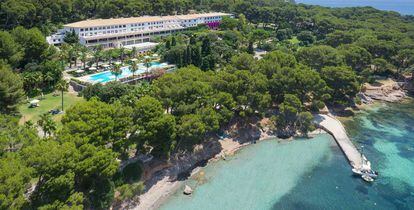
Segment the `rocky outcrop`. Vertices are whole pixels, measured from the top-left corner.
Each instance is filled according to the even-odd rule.
[[[192,194],[193,191],[192,188],[187,185],[186,184],[183,192],[185,195],[188,195]]]
[[[358,95],[363,103],[371,103],[375,100],[390,102],[396,102],[400,101],[406,97],[406,93],[404,89],[403,88],[404,83],[399,83],[392,80],[387,80],[376,85],[372,85],[366,84],[364,87],[364,91],[358,94]]]

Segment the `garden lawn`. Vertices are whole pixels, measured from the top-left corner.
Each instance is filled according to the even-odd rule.
[[[20,120],[20,124],[23,124],[29,120],[36,124],[38,119],[39,121],[41,115],[48,112],[48,111],[53,109],[57,109],[61,110],[61,97],[60,92],[58,96],[53,96],[53,93],[49,93],[51,94],[44,95],[43,100],[40,99],[40,96],[36,98],[41,101],[39,103],[40,106],[35,108],[29,108],[29,103],[26,103],[19,106],[19,110],[22,116]],[[67,110],[71,106],[79,102],[85,100],[81,97],[79,97],[72,93],[64,92],[64,110]],[[59,123],[62,117],[62,113],[57,115],[53,115],[53,119]],[[32,100],[34,99],[29,99]]]

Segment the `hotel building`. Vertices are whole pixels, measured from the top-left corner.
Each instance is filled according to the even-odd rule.
[[[147,16],[126,18],[106,19],[98,19],[86,20],[64,25],[64,28],[59,30],[57,33],[47,37],[48,43],[52,45],[59,45],[63,43],[63,40],[66,33],[73,31],[79,36],[80,44],[90,47],[101,45],[105,48],[118,47],[140,44],[146,42],[150,42],[153,37],[160,36],[164,36],[203,24],[204,24],[211,28],[217,28],[220,22],[224,16],[232,16],[231,14],[223,13],[217,13],[207,13],[169,16]]]

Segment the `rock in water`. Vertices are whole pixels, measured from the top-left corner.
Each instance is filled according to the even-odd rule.
[[[191,189],[192,188],[187,185],[185,185],[185,188],[183,193],[187,195],[189,195],[194,191]]]

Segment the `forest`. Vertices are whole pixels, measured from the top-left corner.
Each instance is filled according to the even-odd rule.
[[[374,83],[376,79],[389,77],[397,80],[414,71],[414,18],[393,12],[380,11],[369,7],[335,9],[271,0],[74,0],[65,1],[3,0],[0,9],[0,115],[0,209],[107,209],[115,203],[135,198],[144,188],[139,175],[130,172],[140,170],[140,163],[127,164],[128,160],[141,154],[150,154],[160,160],[168,161],[179,153],[192,151],[193,147],[211,136],[222,134],[229,125],[236,122],[240,128],[255,125],[263,118],[269,118],[274,132],[281,137],[300,135],[306,136],[307,132],[314,129],[312,113],[316,113],[325,106],[344,108],[360,103],[358,96],[364,82]],[[152,15],[183,14],[191,10],[231,12],[236,18],[225,18],[216,31],[200,27],[158,40],[160,44],[156,50],[164,61],[177,65],[179,69],[154,80],[131,84],[113,82],[88,86],[81,94],[86,100],[66,109],[59,126],[45,114],[39,122],[18,123],[21,115],[16,108],[27,97],[62,89],[62,71],[74,62],[87,63],[86,52],[93,54],[92,63],[101,59],[122,58],[124,52],[115,50],[107,51],[86,49],[67,38],[67,44],[58,49],[47,44],[45,37],[63,24],[89,18],[102,18]],[[254,55],[257,50],[267,50],[260,60]],[[45,134],[39,136],[39,127]]]

